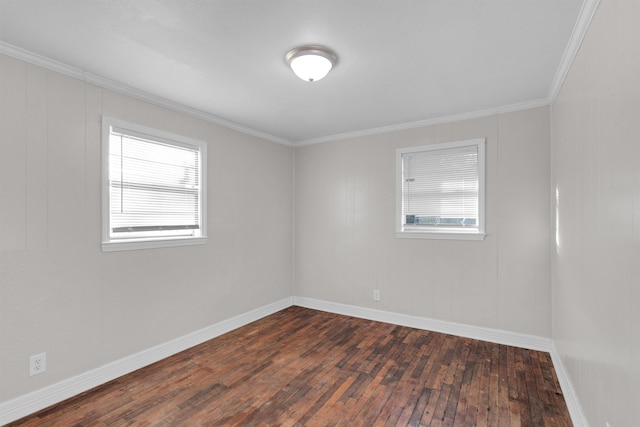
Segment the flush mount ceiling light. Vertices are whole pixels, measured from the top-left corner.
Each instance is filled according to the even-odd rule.
[[[289,65],[297,76],[303,80],[311,82],[317,81],[325,77],[328,73],[337,63],[337,57],[335,53],[329,49],[321,46],[315,46],[304,46],[295,48],[286,54],[286,60]]]

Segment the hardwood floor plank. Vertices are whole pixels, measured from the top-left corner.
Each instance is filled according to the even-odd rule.
[[[296,307],[279,312],[10,424],[8,426],[235,426],[448,426],[466,427],[471,426],[572,426],[549,354],[432,332],[376,322]]]
[[[441,390],[430,390],[429,400],[428,401],[420,421],[420,425],[431,425],[436,409],[438,403],[440,398]]]
[[[423,388],[417,401],[415,406],[413,407],[413,411],[409,419],[409,426],[419,426],[425,409],[429,400],[431,393],[431,389]]]

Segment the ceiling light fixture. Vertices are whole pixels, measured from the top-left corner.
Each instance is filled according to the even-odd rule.
[[[297,76],[303,80],[311,82],[317,81],[325,77],[328,73],[337,63],[337,57],[335,53],[326,47],[312,45],[293,48],[285,57],[287,62]]]

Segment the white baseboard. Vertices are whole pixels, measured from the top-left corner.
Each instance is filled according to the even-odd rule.
[[[577,427],[589,427],[568,375],[551,339],[523,334],[455,323],[349,305],[303,297],[291,297],[283,299],[183,336],[68,379],[0,404],[0,426],[11,422],[98,386],[112,380],[192,347],[293,305],[371,320],[438,332],[541,351],[550,352],[573,423]]]
[[[561,387],[574,427],[589,427],[589,424],[585,415],[567,371],[563,362],[553,342],[550,353],[559,383]]]
[[[50,406],[112,380],[216,337],[293,305],[293,297],[283,299],[183,336],[92,370],[0,404],[0,425],[6,424]]]
[[[551,339],[542,337],[462,324],[391,312],[349,305],[303,297],[294,297],[294,305],[371,320],[459,336],[539,351],[550,352],[552,345]]]
[[[455,335],[534,350],[548,352],[551,357],[574,427],[589,427],[588,423],[567,372],[556,348],[551,339],[536,336],[461,324],[390,312],[303,297],[294,297],[294,305],[328,312],[421,329]]]

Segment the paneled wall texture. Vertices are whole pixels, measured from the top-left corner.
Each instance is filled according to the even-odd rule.
[[[295,219],[295,289],[298,296],[313,298],[436,319],[547,337],[551,334],[551,318],[549,241],[550,219],[549,184],[549,109],[544,107],[535,109],[428,127],[296,148]],[[454,141],[486,137],[486,239],[482,241],[399,239],[395,237],[395,152],[397,148]],[[380,289],[381,301],[375,302],[372,298],[373,289]]]
[[[298,296],[445,321],[551,338],[568,372],[590,426],[640,426],[640,100],[640,6],[634,0],[602,0],[558,98],[551,106],[295,148],[269,142],[161,108],[0,54],[0,402],[4,402],[283,298]],[[101,253],[100,121],[103,114],[208,142],[208,245],[110,253]],[[486,138],[486,240],[478,241],[399,239],[395,236],[395,149],[481,137]],[[27,356],[47,351],[47,375],[28,377]],[[381,301],[373,301],[373,290],[380,290]]]
[[[291,295],[292,257],[292,234],[293,148],[271,143],[154,106],[14,59],[0,55],[0,401],[7,400],[160,344]],[[102,114],[208,142],[208,244],[200,246],[107,253],[101,253],[101,187],[100,130]],[[47,373],[33,377],[28,377],[28,356],[47,351]]]
[[[591,426],[600,427],[608,421],[612,427],[640,425],[640,276],[640,27],[640,4],[636,1],[602,0],[562,89],[552,108],[552,187],[554,205],[557,191],[557,231],[553,239],[553,341],[566,367]]]

